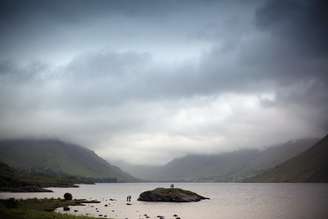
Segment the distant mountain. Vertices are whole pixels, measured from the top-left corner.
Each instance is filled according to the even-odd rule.
[[[163,166],[152,166],[132,165],[122,162],[119,164],[121,168],[139,178],[152,181],[193,181],[226,182],[241,181],[249,177],[254,176],[262,171],[273,167],[304,151],[313,145],[318,139],[314,139],[301,139],[269,147],[263,150],[240,150],[227,153],[208,155],[190,155],[175,159]]]
[[[0,161],[5,163],[12,167],[19,169],[23,169],[27,171],[41,171],[50,172],[75,176],[90,177],[100,179],[111,179],[119,181],[131,181],[135,180],[134,178],[117,167],[110,164],[90,150],[80,146],[58,140],[46,139],[48,140],[24,139],[18,140],[0,140]]]
[[[162,170],[164,166],[156,165],[136,165],[128,163],[124,161],[116,161],[115,164],[116,165],[118,166],[124,171],[131,174],[139,179],[141,179],[147,181],[158,180],[157,176]]]
[[[264,172],[246,181],[255,182],[328,182],[328,135],[322,139],[318,142],[312,147],[300,154],[271,169]]]
[[[89,178],[77,177],[72,176],[64,175],[53,174],[52,172],[30,172],[22,170],[18,170],[11,167],[4,163],[0,162],[0,191],[21,192],[47,192],[51,191],[43,187],[76,187],[75,183],[76,184],[82,183],[86,184],[90,184],[94,183],[93,179]]]

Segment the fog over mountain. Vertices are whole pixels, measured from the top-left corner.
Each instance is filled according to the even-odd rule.
[[[249,149],[245,149],[218,154],[204,155],[189,155],[179,158],[174,159],[164,165],[150,166],[152,165],[133,165],[123,162],[118,162],[117,165],[119,166],[125,171],[132,174],[140,179],[154,181],[183,181],[206,182],[238,182],[243,181],[274,167],[284,162],[293,157],[297,156],[311,147],[320,140],[318,139],[298,139],[298,140],[286,142],[281,144],[270,146],[262,150]],[[303,163],[306,167],[306,162]]]
[[[328,136],[327,135],[310,148],[296,156],[280,164],[275,167],[265,171],[257,176],[247,179],[248,182],[268,182],[272,183],[281,182],[317,182],[324,183],[328,182],[328,146],[327,148],[328,140]]]
[[[192,1],[110,0],[89,1],[79,0],[64,1],[38,0],[0,0],[0,138],[56,138],[88,146],[103,158],[115,161],[121,160],[136,164],[164,164],[175,158],[190,154],[210,155],[242,149],[260,149],[266,146],[306,137],[322,137],[328,132],[328,42],[328,11],[327,2],[323,0],[282,0]]]

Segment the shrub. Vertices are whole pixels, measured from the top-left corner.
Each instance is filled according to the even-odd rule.
[[[71,193],[65,193],[64,195],[64,199],[67,200],[72,200],[73,197]]]
[[[16,208],[17,206],[17,201],[13,198],[9,198],[7,201],[6,199],[4,203],[7,208]]]

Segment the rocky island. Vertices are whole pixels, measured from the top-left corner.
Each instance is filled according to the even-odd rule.
[[[139,195],[138,201],[159,202],[195,202],[200,201],[206,199],[210,199],[197,194],[190,191],[178,188],[155,188],[157,189],[146,191],[144,192]]]

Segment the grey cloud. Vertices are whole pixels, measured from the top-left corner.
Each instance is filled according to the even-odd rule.
[[[138,150],[150,151],[147,156],[159,156],[165,148],[180,155],[190,152],[198,153],[202,150],[218,152],[239,147],[260,146],[262,141],[272,142],[311,135],[319,135],[328,130],[326,115],[328,110],[326,38],[324,5],[322,1],[271,1],[264,1],[142,1],[8,1],[2,1],[0,26],[3,33],[0,37],[0,75],[0,118],[3,122],[0,126],[0,137],[17,136],[52,136],[91,145],[107,154],[113,153],[125,157]]]
[[[322,0],[270,0],[261,8],[257,10],[256,17],[256,24],[260,29],[272,31],[274,34],[278,35],[289,43],[293,45],[297,52],[307,55],[327,56],[328,48],[328,44],[327,40],[328,36],[328,32],[327,28],[328,24],[328,5],[326,1]]]
[[[19,64],[19,63],[12,60],[0,60],[0,75],[2,76],[6,76],[11,77],[17,79],[28,79],[32,78],[36,76],[47,68],[47,64],[40,62],[34,62],[26,64]]]
[[[85,50],[98,50],[104,47],[115,50],[119,49],[132,50],[137,49],[146,51],[153,48],[158,49],[158,46],[167,47],[174,46],[178,48],[182,46],[192,48],[197,44],[205,40],[207,44],[215,43],[218,37],[223,40],[241,35],[239,29],[247,29],[246,21],[251,17],[251,8],[257,1],[205,1],[93,1],[76,1],[1,1],[0,24],[1,33],[0,40],[3,42],[0,46],[1,51],[7,52],[1,56],[15,58],[29,58],[33,57],[54,59],[63,56],[76,55]],[[65,52],[60,48],[65,48]]]
[[[203,59],[204,60],[199,66],[190,62],[185,63],[175,68],[168,68],[164,65],[154,63],[150,54],[103,52],[96,53],[83,55],[75,59],[67,66],[62,69],[59,78],[62,77],[62,82],[71,95],[75,96],[74,101],[80,99],[82,104],[86,103],[85,97],[89,97],[93,104],[99,101],[106,105],[134,100],[143,100],[170,99],[188,98],[195,96],[210,95],[214,93],[235,92],[251,93],[266,89],[259,87],[256,78],[257,72],[254,73],[241,67],[236,67],[228,58],[217,64],[215,53]],[[77,86],[71,87],[69,86],[75,82]],[[241,85],[240,80],[246,82]]]
[[[286,1],[276,0],[271,0],[266,2],[263,6],[257,9],[255,16],[255,22],[260,31],[267,37],[263,38],[261,47],[253,56],[254,64],[262,65],[262,69],[266,71],[265,77],[274,79],[278,85],[277,92],[277,99],[276,104],[280,104],[299,114],[301,118],[306,118],[305,114],[309,113],[313,115],[308,122],[316,123],[326,130],[328,122],[325,115],[328,111],[327,97],[328,79],[327,75],[328,69],[328,45],[327,41],[328,35],[327,23],[328,19],[328,5],[326,1],[318,0],[311,1],[303,0],[290,0]]]

